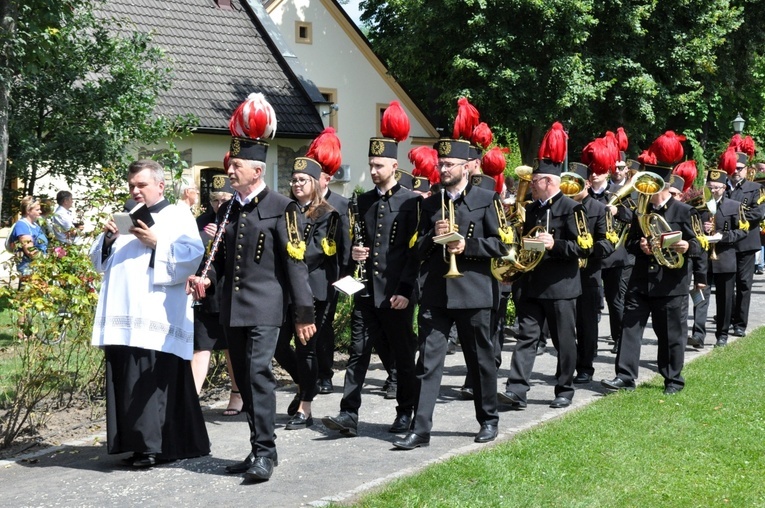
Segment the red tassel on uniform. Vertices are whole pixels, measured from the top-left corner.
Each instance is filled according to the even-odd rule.
[[[403,141],[408,138],[410,130],[410,120],[398,101],[392,101],[383,114],[381,121],[381,133],[383,137],[391,138],[399,142]]]
[[[683,192],[687,192],[692,186],[698,174],[696,162],[693,160],[689,160],[678,164],[674,169],[672,173],[684,179]]]
[[[341,153],[341,145],[340,141],[332,127],[327,127],[312,142],[306,154],[307,157],[317,161],[322,167],[322,171],[330,176],[334,175],[339,168],[342,162]]]
[[[563,125],[559,122],[555,122],[547,133],[543,139],[538,152],[538,157],[540,160],[545,159],[549,159],[555,164],[561,164],[565,159],[566,155],[568,135],[564,130]]]
[[[458,139],[471,140],[473,133],[473,131],[479,123],[479,112],[465,97],[461,97],[458,101],[458,111],[455,119],[453,131],[453,138]]]

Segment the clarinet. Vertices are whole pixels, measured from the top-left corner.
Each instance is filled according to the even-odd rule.
[[[353,225],[353,245],[363,247],[363,240],[364,234],[360,218],[357,199],[357,195],[353,194],[350,203],[350,208],[351,218]],[[369,295],[366,284],[367,280],[366,276],[365,261],[358,261],[353,275],[354,279],[364,284],[364,289],[357,294],[361,297],[368,297]]]
[[[193,306],[201,305],[201,301],[206,295],[204,281],[210,268],[225,233],[225,226],[227,225],[229,217],[235,199],[233,196],[230,200],[222,221],[218,224],[218,228],[212,244],[207,258],[200,274],[200,280],[195,286],[195,293],[197,297],[192,305]]]

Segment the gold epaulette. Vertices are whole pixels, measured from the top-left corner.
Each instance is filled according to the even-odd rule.
[[[336,243],[334,239],[328,238],[324,238],[321,240],[322,250],[326,256],[333,256],[337,253]]]

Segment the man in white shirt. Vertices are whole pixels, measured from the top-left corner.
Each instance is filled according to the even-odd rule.
[[[73,197],[71,192],[63,190],[56,194],[57,207],[52,218],[53,231],[56,239],[61,243],[66,244],[76,243],[77,235],[78,231],[83,229],[82,223],[75,223],[75,216],[72,210],[73,204]]]

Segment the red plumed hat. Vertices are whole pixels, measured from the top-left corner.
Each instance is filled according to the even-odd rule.
[[[228,151],[227,151],[223,159],[223,168],[225,172],[228,168],[230,156],[230,152]]]
[[[683,192],[687,192],[692,186],[698,174],[696,163],[694,160],[689,160],[678,164],[674,169],[672,173],[684,179]]]
[[[538,152],[538,156],[539,160],[549,159],[555,164],[560,164],[565,160],[567,147],[567,142],[568,136],[560,122],[555,122],[546,134],[543,139]]]
[[[471,140],[474,130],[479,123],[479,112],[465,97],[461,97],[458,101],[458,111],[454,122],[453,135],[453,139],[458,139]]]
[[[657,161],[656,156],[649,150],[645,150],[638,156],[637,160],[640,164],[647,165],[656,165]]]
[[[333,127],[327,127],[315,138],[309,147],[305,157],[313,159],[321,165],[321,171],[331,176],[338,170],[342,162],[341,153],[341,144]]]
[[[723,153],[720,158],[718,165],[719,169],[725,171],[730,177],[736,170],[737,158],[735,146],[730,145]]]
[[[412,172],[412,176],[417,177],[424,177],[428,179],[431,184],[439,183],[440,176],[436,168],[438,161],[438,151],[429,146],[418,146],[410,149],[408,156],[410,161],[414,166]]]
[[[410,120],[398,101],[392,101],[389,106],[383,113],[381,121],[381,133],[384,138],[393,138],[396,142],[400,142],[408,138],[410,130]]]
[[[597,138],[584,147],[580,161],[587,165],[592,173],[602,175],[611,172],[615,169],[616,162],[618,155],[618,151],[615,144],[610,143],[606,138]],[[615,137],[611,134],[615,142]]]
[[[740,151],[739,146],[742,140],[742,137],[740,133],[735,133],[729,142],[729,147],[733,147],[735,151]]]
[[[497,147],[495,147],[486,152],[482,158],[481,167],[484,174],[493,177],[503,174],[506,167],[505,150],[508,150]]]
[[[626,152],[628,145],[628,138],[625,131],[623,127],[619,127],[617,130],[616,135],[618,150]]]
[[[663,135],[659,136],[648,149],[656,158],[656,164],[663,165],[673,165],[683,159],[684,151],[681,142],[686,140],[686,136],[678,135],[672,131],[666,131]]]
[[[754,157],[756,149],[755,144],[751,136],[745,136],[741,141],[738,147],[737,151],[741,152],[746,153],[749,159],[751,159]]]
[[[491,144],[493,140],[493,134],[489,126],[485,122],[481,122],[473,129],[471,140],[473,145],[479,146],[482,150],[486,150]]]
[[[262,93],[254,93],[249,95],[245,101],[241,103],[232,116],[229,123],[229,128],[231,135],[235,137],[255,139],[264,138],[273,138],[276,132],[277,122],[275,112]]]

